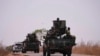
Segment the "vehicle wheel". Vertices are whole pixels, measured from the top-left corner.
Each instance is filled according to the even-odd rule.
[[[63,54],[63,56],[66,56],[66,54]]]
[[[34,50],[34,53],[36,53],[36,50]]]
[[[46,50],[43,46],[43,56],[46,56]]]
[[[50,54],[50,50],[48,48],[47,52],[47,56],[52,56]]]
[[[15,53],[15,51],[12,52]]]
[[[22,50],[22,53],[26,53],[26,50]]]
[[[39,53],[39,47],[37,50],[37,53]]]
[[[39,53],[39,50],[36,50],[33,52],[38,53]]]
[[[39,50],[37,50],[36,53],[39,53]]]
[[[46,56],[46,52],[47,51],[43,50],[43,56]]]
[[[67,56],[71,56],[71,54],[67,54]]]
[[[70,48],[68,52],[67,56],[71,56],[72,50],[72,48]]]
[[[47,56],[51,56],[49,51],[48,53],[47,51]]]

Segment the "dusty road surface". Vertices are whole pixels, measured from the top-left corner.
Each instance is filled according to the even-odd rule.
[[[10,56],[43,56],[42,52],[40,53],[28,52],[24,54],[22,53],[12,53],[12,55]],[[88,55],[76,54],[72,54],[72,56],[94,56],[92,55]],[[54,53],[56,54],[51,54],[51,56],[62,56],[62,54],[58,53]],[[67,55],[66,54],[66,56],[67,56]]]

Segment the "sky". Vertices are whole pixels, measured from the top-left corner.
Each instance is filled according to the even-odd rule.
[[[82,41],[87,42],[91,41],[92,42],[100,42],[100,0],[0,0],[0,42],[1,42],[5,45],[11,45],[15,43],[15,42],[19,42],[24,40],[25,39],[27,34],[32,32],[36,30],[36,29],[40,29],[44,28],[48,30],[50,29],[53,24],[52,21],[57,19],[56,18],[58,17],[62,20],[66,20],[66,26],[70,27],[71,29],[71,34],[76,36],[76,43],[80,43]]]

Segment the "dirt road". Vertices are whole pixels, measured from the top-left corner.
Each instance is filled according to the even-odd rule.
[[[40,53],[28,52],[24,54],[20,53],[14,53],[10,56],[43,56],[42,52]],[[72,54],[72,56],[94,56],[92,55],[88,55],[76,54]],[[62,56],[62,54],[57,53],[55,54],[51,54],[51,56]],[[66,54],[66,56],[67,56],[67,55]]]

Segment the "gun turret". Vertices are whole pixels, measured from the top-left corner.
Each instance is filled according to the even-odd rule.
[[[55,19],[53,22],[53,26],[54,28],[58,34],[59,35],[64,34],[66,30],[66,21],[64,20],[60,20],[58,17],[56,21]]]

